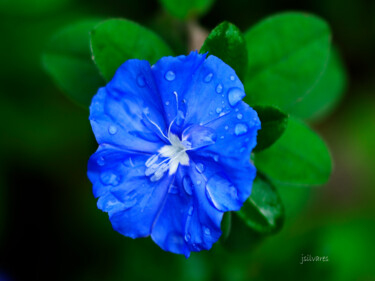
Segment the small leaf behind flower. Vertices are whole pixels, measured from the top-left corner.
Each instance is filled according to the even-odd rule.
[[[240,211],[236,212],[246,224],[246,225],[260,233],[274,233],[282,227],[284,220],[284,207],[278,193],[273,185],[264,177],[258,174],[253,183],[251,196],[246,200]]]
[[[260,22],[246,32],[245,35],[248,53],[248,67],[244,84],[247,95],[245,101],[252,105],[265,104],[274,105],[287,112],[314,87],[317,82],[321,77],[327,65],[329,59],[331,36],[329,27],[326,22],[318,17],[303,13],[289,12],[272,16]]]
[[[233,24],[225,21],[223,22],[213,29],[205,41],[199,53],[204,53],[208,52],[209,55],[214,55],[220,58],[234,69],[241,80],[244,78],[245,73],[247,65],[248,57],[245,40],[240,30]]]
[[[96,19],[88,19],[76,23],[65,28],[58,33],[51,39],[43,56],[43,63],[46,70],[51,76],[62,90],[70,99],[87,108],[90,103],[92,98],[96,93],[99,87],[105,84],[104,80],[100,75],[95,65],[91,59],[89,36],[89,32],[102,20]]]
[[[258,133],[257,140],[257,145],[253,151],[258,152],[267,148],[271,146],[275,141],[279,139],[284,132],[287,126],[288,120],[288,115],[287,115],[278,109],[274,107],[270,106],[253,106],[254,110],[256,110],[261,121],[261,129]]]
[[[93,58],[104,78],[108,81],[112,78],[117,69],[128,59],[139,59],[146,60],[153,64],[159,59],[164,56],[172,55],[172,51],[169,47],[160,37],[150,30],[134,22],[123,19],[112,19],[99,23],[91,33],[91,46]]]
[[[342,97],[346,87],[347,73],[346,75],[344,64],[341,59],[337,50],[333,49],[326,69],[322,77],[312,90],[299,102],[294,105],[291,109],[290,113],[302,119],[314,121],[323,118],[333,110]]]
[[[282,185],[287,186],[303,186],[320,185],[326,183],[330,176],[332,169],[331,157],[328,149],[323,140],[302,122],[293,118],[289,118],[287,129],[278,141],[273,146],[268,149],[255,154],[253,159],[257,169],[266,175],[272,182],[278,186]]]

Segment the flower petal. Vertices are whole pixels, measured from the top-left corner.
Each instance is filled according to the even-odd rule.
[[[88,168],[88,176],[93,184],[93,189],[95,197],[100,197],[97,204],[99,209],[108,212],[110,220],[114,229],[123,235],[134,238],[143,237],[150,235],[152,226],[155,218],[166,195],[172,178],[166,175],[157,182],[152,182],[149,177],[145,176],[145,163],[150,155],[124,151],[112,146],[106,145],[101,145],[96,153],[90,158]]]
[[[191,251],[198,251],[211,248],[221,235],[220,225],[223,213],[212,206],[206,196],[204,182],[197,180],[200,176],[194,164],[187,167],[179,167],[174,183],[170,188],[164,204],[159,215],[155,221],[151,236],[152,238],[162,249],[176,253],[183,254],[188,257]]]
[[[151,68],[162,100],[164,109],[166,114],[169,125],[178,114],[178,110],[180,110],[180,115],[176,122],[181,127],[184,117],[182,113],[185,106],[183,97],[188,90],[191,84],[191,80],[195,72],[202,64],[205,61],[206,55],[202,55],[192,51],[188,56],[168,57],[163,57]]]
[[[96,138],[99,144],[107,143],[135,151],[155,152],[166,140],[165,132],[167,132],[163,112],[151,72],[149,63],[145,61],[135,60],[129,60],[121,66],[115,75],[112,81],[108,83],[106,87],[100,89],[93,99],[90,108],[90,120]]]

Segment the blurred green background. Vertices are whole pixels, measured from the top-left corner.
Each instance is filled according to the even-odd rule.
[[[301,10],[319,15],[331,25],[334,45],[338,48],[348,71],[348,84],[344,98],[331,116],[312,125],[323,137],[331,149],[334,161],[334,172],[327,186],[312,188],[284,188],[279,190],[286,208],[286,221],[284,227],[278,234],[261,238],[247,229],[233,216],[231,235],[224,243],[216,243],[211,251],[193,253],[189,259],[162,251],[149,239],[132,240],[113,231],[106,214],[97,209],[86,174],[87,160],[97,147],[88,120],[88,111],[77,106],[63,95],[43,69],[41,56],[51,36],[66,25],[87,18],[125,17],[138,22],[160,34],[178,53],[187,53],[186,32],[183,23],[167,14],[158,2],[150,0],[129,1],[125,0],[0,0],[0,62],[0,113],[1,127],[0,150],[0,280],[174,280],[375,280],[375,172],[375,2],[362,0],[315,0],[297,1],[275,0],[252,1],[240,0],[217,0],[207,14],[200,19],[200,24],[209,31],[223,20],[231,21],[244,31],[254,23],[273,13],[290,10]],[[300,263],[302,255],[327,256],[329,261]]]

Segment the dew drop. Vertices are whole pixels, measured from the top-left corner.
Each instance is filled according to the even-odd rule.
[[[224,135],[223,134],[220,138],[220,139],[224,139]]]
[[[237,119],[241,120],[243,117],[244,116],[240,113],[237,114]]]
[[[111,125],[108,130],[109,134],[114,135],[117,133],[117,128],[116,127]]]
[[[172,81],[174,80],[176,75],[175,74],[173,71],[167,71],[165,75],[165,79],[168,81]]]
[[[237,108],[234,110],[237,112],[240,110]]]
[[[210,235],[211,233],[210,229],[208,227],[204,227],[204,232],[206,235]]]
[[[225,115],[227,113],[222,112],[218,115],[221,117]]]
[[[193,205],[192,207],[191,205],[188,210],[188,215],[191,216],[192,216],[194,209]]]
[[[128,198],[130,199],[125,198],[125,200],[123,204],[123,206],[127,209],[132,207],[137,203],[137,199],[135,198],[132,199]]]
[[[105,165],[105,161],[103,157],[101,155],[101,157],[97,159],[97,164],[100,166],[104,166]]]
[[[197,182],[197,185],[200,185],[201,183],[201,181],[199,179]]]
[[[227,126],[225,126],[225,130],[228,130],[230,128]]]
[[[208,83],[212,80],[213,74],[214,73],[210,73],[204,78],[204,82]]]
[[[185,236],[185,241],[188,242],[191,238],[190,234],[188,233],[186,233]]]
[[[205,170],[205,166],[201,163],[197,163],[196,166],[197,171],[201,173]]]
[[[213,158],[215,162],[218,162],[219,160],[219,156],[217,155],[213,155]]]
[[[170,103],[169,101],[166,101],[165,104],[166,105],[168,106]]]
[[[138,75],[137,79],[137,83],[139,87],[144,87],[146,84],[145,80],[143,75],[139,74],[141,75]]]
[[[117,186],[119,184],[119,180],[117,176],[111,172],[105,171],[107,172],[103,172],[100,176],[100,178],[103,184],[108,185]]]
[[[235,76],[231,75],[230,78],[231,81],[234,81],[235,80]]]
[[[189,176],[184,176],[183,181],[183,186],[185,191],[188,195],[192,195],[192,182]]]
[[[247,133],[248,129],[246,124],[244,124],[240,123],[236,125],[235,128],[235,133],[237,136],[242,135],[246,133]]]
[[[219,94],[222,92],[223,88],[224,87],[220,84],[218,84],[216,88],[216,92]]]
[[[217,108],[216,109],[216,113],[218,113],[219,114],[222,110],[223,109],[219,107]]]
[[[245,95],[244,91],[243,91],[239,88],[231,88],[228,92],[228,99],[229,103],[232,107],[236,105]]]

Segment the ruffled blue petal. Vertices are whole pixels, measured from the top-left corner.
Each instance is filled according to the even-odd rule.
[[[145,61],[135,60],[129,60],[121,66],[115,75],[112,81],[108,83],[106,87],[100,89],[93,99],[90,108],[90,120],[96,139],[99,144],[105,143],[124,148],[128,150],[147,152],[156,152],[165,142],[165,132],[167,131],[159,96],[155,87],[149,63]]]
[[[170,188],[162,209],[160,213],[155,221],[151,236],[154,241],[163,249],[174,253],[183,254],[188,257],[191,251],[197,251],[210,249],[220,236],[221,232],[220,225],[223,213],[212,206],[206,196],[205,185],[194,163],[187,167],[180,167],[176,176],[174,183]]]
[[[174,120],[180,110],[180,116],[178,117],[180,121],[180,126],[177,130],[181,129],[186,111],[185,106],[186,101],[184,98],[186,92],[188,91],[192,84],[192,78],[197,70],[203,63],[205,61],[206,55],[202,55],[192,51],[188,56],[166,57],[161,58],[152,68],[152,72],[154,76],[156,85],[157,85],[165,112],[165,114],[169,124]]]
[[[93,190],[95,197],[99,197],[97,204],[98,208],[108,213],[111,222],[114,229],[123,235],[134,238],[148,236],[151,232],[153,222],[164,200],[171,182],[172,178],[166,176],[157,182],[151,182],[149,178],[145,176],[145,162],[150,155],[124,151],[109,145],[101,145],[95,154],[91,156],[88,166],[88,176],[93,185]]]

